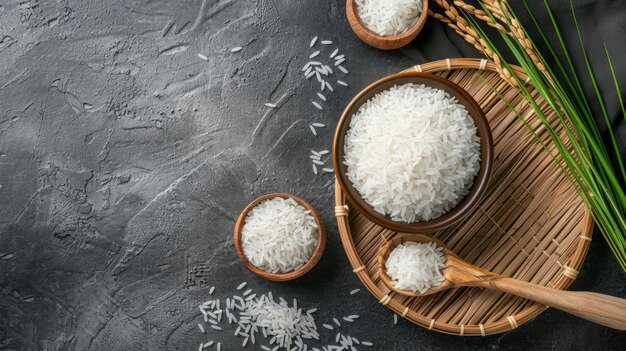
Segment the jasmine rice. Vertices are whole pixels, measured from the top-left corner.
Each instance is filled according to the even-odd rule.
[[[247,259],[255,266],[267,272],[274,273],[285,273],[297,270],[305,264],[310,258],[318,245],[317,224],[311,212],[291,198],[285,199],[280,197],[276,197],[260,203],[249,212],[245,220],[241,235],[242,248]]]
[[[443,90],[415,84],[395,85],[377,94],[360,107],[351,120],[346,136],[344,148],[344,163],[347,167],[347,176],[364,200],[378,212],[394,220],[409,223],[434,219],[453,209],[467,195],[480,168],[480,142],[475,124],[465,107]]]
[[[422,11],[422,2],[427,0],[355,0],[359,17],[364,24],[371,30],[382,36],[398,35],[407,31],[416,24],[419,17]]]
[[[425,293],[429,289],[440,284],[444,280],[441,270],[445,267],[442,249],[432,242],[428,243],[406,242],[395,247],[390,253],[385,263],[386,272],[395,287],[402,290],[411,290],[415,292]],[[398,320],[394,320],[394,325],[397,321]]]

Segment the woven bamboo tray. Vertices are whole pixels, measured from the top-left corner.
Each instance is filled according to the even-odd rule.
[[[504,275],[558,289],[567,289],[573,281],[586,255],[591,239],[593,224],[590,214],[556,163],[521,121],[493,91],[493,86],[535,126],[540,125],[531,108],[524,105],[522,97],[498,76],[492,63],[478,59],[447,59],[414,66],[412,70],[440,75],[460,85],[474,97],[486,114],[492,129],[495,147],[494,168],[489,188],[478,210],[456,226],[434,233],[462,258],[485,269]],[[391,292],[380,279],[377,264],[377,252],[382,243],[398,234],[372,223],[348,204],[336,182],[335,187],[335,211],[342,243],[354,271],[365,286],[381,303],[408,320],[426,328],[448,334],[482,336],[510,331],[533,318],[548,307],[515,296],[486,289],[470,288],[459,288],[420,298],[405,297]],[[547,136],[540,128],[539,137],[547,141]],[[522,78],[526,77],[520,68],[515,68]],[[542,107],[547,105],[538,98],[538,102]]]

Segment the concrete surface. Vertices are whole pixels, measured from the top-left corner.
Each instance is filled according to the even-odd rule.
[[[103,0],[0,0],[0,350],[193,350],[206,339],[221,340],[225,350],[238,350],[241,340],[226,332],[202,335],[195,324],[199,321],[196,306],[207,298],[208,287],[215,285],[221,297],[244,280],[261,292],[269,290],[288,298],[297,297],[301,306],[318,307],[318,324],[338,314],[361,314],[361,319],[345,331],[358,338],[372,340],[380,350],[538,350],[619,349],[626,345],[625,334],[587,323],[552,309],[511,333],[483,338],[460,338],[427,331],[402,320],[392,327],[392,313],[363,291],[350,297],[348,291],[362,286],[352,274],[340,244],[332,213],[332,177],[312,175],[308,158],[309,149],[329,148],[334,124],[349,98],[371,81],[414,64],[447,57],[476,56],[476,52],[431,18],[414,44],[400,51],[384,52],[367,47],[354,36],[346,24],[343,1],[233,0],[229,1]],[[238,260],[232,246],[231,232],[238,212],[256,196],[276,190],[300,195],[321,211],[329,230],[328,248],[319,266],[299,281],[277,284],[255,278]],[[347,57],[347,89],[337,86],[320,112],[309,103],[318,86],[302,79],[300,69],[310,55],[309,40],[316,35],[333,41]],[[623,83],[626,79],[626,59],[622,44],[626,28],[626,7],[617,1],[577,2],[592,52],[600,51],[602,40],[615,49],[614,60]],[[574,288],[625,297],[625,275],[598,234]],[[312,121],[328,124],[315,138],[307,128]],[[278,101],[278,109],[267,109],[262,103]],[[567,8],[561,0],[559,16],[567,18]],[[334,339],[334,333],[323,333],[325,343]],[[230,53],[234,46],[244,46],[243,52]],[[617,116],[614,98],[608,108]],[[592,55],[600,63],[603,55]]]

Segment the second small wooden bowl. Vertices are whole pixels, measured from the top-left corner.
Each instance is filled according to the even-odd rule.
[[[321,217],[317,211],[308,203],[295,195],[284,193],[273,193],[264,195],[254,200],[247,206],[243,209],[236,222],[234,232],[234,244],[238,255],[246,267],[256,274],[266,279],[274,281],[287,281],[295,279],[303,275],[315,266],[321,257],[325,248],[326,240],[326,231]],[[283,273],[269,273],[253,265],[246,257],[241,244],[241,233],[248,213],[255,207],[262,202],[276,197],[289,198],[294,200],[310,211],[318,226],[318,245],[307,263],[295,271]]]
[[[393,50],[405,46],[415,38],[423,28],[428,16],[428,0],[422,0],[422,12],[419,16],[415,25],[414,25],[405,32],[397,35],[382,36],[368,28],[362,21],[359,16],[356,2],[353,0],[346,0],[346,16],[351,27],[357,37],[367,44],[373,47],[384,50]]]
[[[385,228],[404,233],[428,233],[443,229],[456,223],[476,209],[483,195],[487,189],[492,167],[493,153],[493,141],[488,121],[480,107],[470,94],[456,84],[444,78],[426,73],[420,73],[410,71],[391,75],[375,82],[364,89],[349,103],[339,121],[335,131],[332,154],[335,173],[339,186],[351,204],[371,221]],[[347,167],[344,162],[344,155],[345,137],[350,125],[351,120],[360,107],[371,98],[377,94],[396,85],[408,84],[406,83],[422,84],[445,91],[455,98],[467,109],[477,128],[478,135],[481,141],[481,162],[480,169],[467,195],[458,205],[447,213],[429,221],[409,223],[394,221],[388,216],[379,213],[368,203],[361,196],[347,176]]]

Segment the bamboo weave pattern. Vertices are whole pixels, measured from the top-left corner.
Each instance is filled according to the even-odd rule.
[[[411,70],[436,74],[451,80],[469,92],[479,104],[488,118],[493,134],[495,151],[494,168],[489,188],[478,210],[457,225],[434,234],[461,257],[474,264],[496,273],[559,289],[566,289],[576,278],[591,241],[593,223],[590,214],[556,163],[504,101],[493,92],[494,87],[537,128],[540,124],[533,116],[532,108],[524,105],[523,99],[496,71],[495,64],[479,59],[448,59],[415,66]],[[509,331],[530,320],[544,310],[545,306],[514,296],[485,289],[459,288],[424,297],[414,298],[397,295],[388,289],[380,280],[377,267],[377,252],[382,243],[398,234],[374,224],[349,206],[336,183],[335,200],[336,217],[342,242],[355,273],[377,300],[401,316],[423,327],[445,333],[466,336],[482,336]],[[539,133],[542,140],[549,140],[546,135]],[[521,77],[525,77],[521,69],[516,68]],[[539,100],[541,106],[547,105]]]

